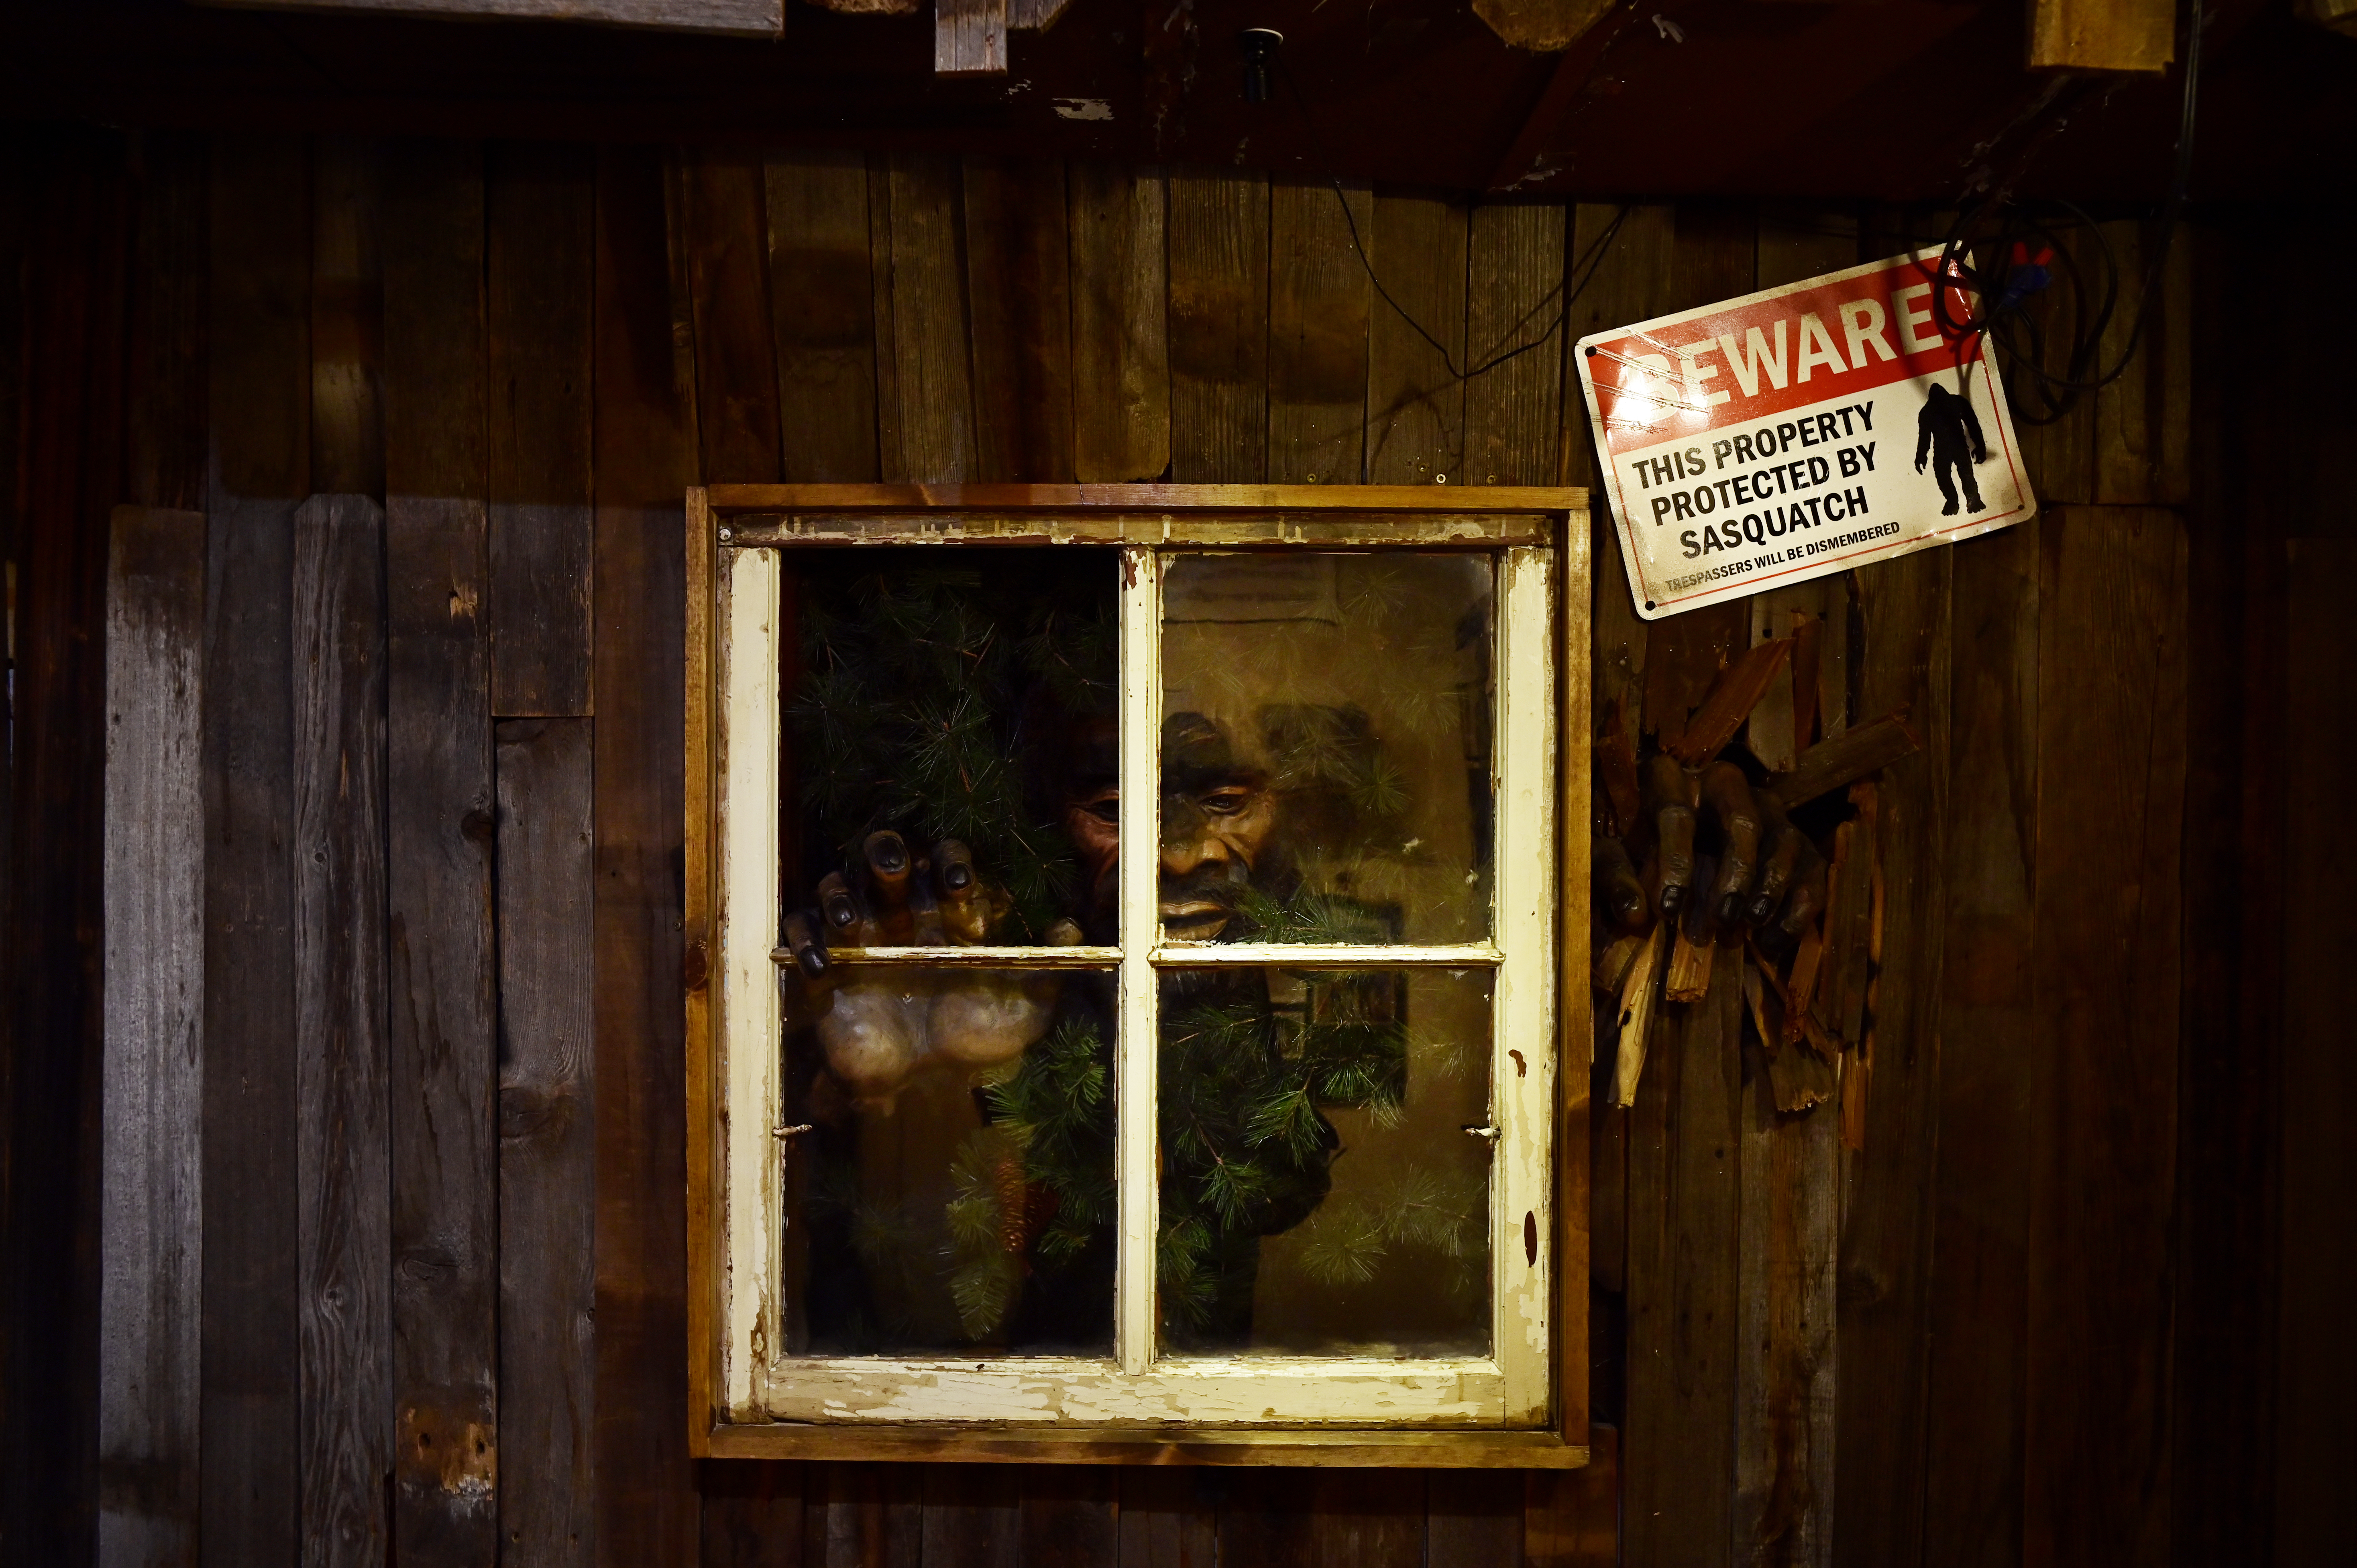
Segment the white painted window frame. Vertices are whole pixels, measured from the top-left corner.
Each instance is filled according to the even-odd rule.
[[[718,527],[710,562],[709,773],[689,783],[711,790],[710,864],[689,870],[709,877],[711,1096],[711,1414],[717,1425],[1053,1434],[1212,1432],[1257,1436],[1439,1432],[1539,1435],[1548,1427],[1555,1357],[1558,899],[1556,551],[1545,544],[1438,536],[1426,520],[1406,517],[1340,528],[1297,548],[1486,548],[1495,558],[1495,847],[1491,940],[1457,946],[1162,945],[1157,918],[1157,812],[1125,811],[1121,818],[1121,943],[1116,949],[871,950],[849,961],[1028,961],[1117,972],[1116,1129],[1118,1259],[1114,1355],[1103,1358],[839,1358],[783,1355],[780,1046],[785,1016],[777,961],[783,877],[778,831],[782,703],[779,639],[782,553],[805,544],[849,542],[840,526]],[[1493,980],[1491,1066],[1492,1355],[1461,1358],[1171,1357],[1157,1351],[1155,1314],[1157,969],[1168,965],[1310,965],[1329,961],[1362,968],[1415,966],[1491,971]],[[1241,525],[1231,518],[1146,535],[1130,526],[1100,542],[1120,543],[1121,788],[1127,800],[1159,800],[1161,571],[1168,556],[1225,548]],[[860,542],[941,542],[942,522],[868,519],[856,532]]]

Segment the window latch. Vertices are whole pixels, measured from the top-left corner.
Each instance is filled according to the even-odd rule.
[[[1494,1145],[1501,1135],[1501,1131],[1497,1127],[1486,1123],[1481,1125],[1465,1125],[1462,1130],[1469,1134],[1483,1139]]]

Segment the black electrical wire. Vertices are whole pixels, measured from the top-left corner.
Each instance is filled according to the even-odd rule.
[[[1959,320],[1947,285],[1933,289],[1933,317],[1943,333],[1957,339],[1983,334],[2002,349],[2017,421],[2036,426],[2065,417],[2082,395],[2118,381],[2134,360],[2161,293],[2161,280],[2180,224],[2194,151],[2201,59],[2201,0],[2188,0],[2182,97],[2171,175],[2160,210],[2158,242],[2144,272],[2136,315],[2115,361],[2104,368],[2102,346],[2119,305],[2121,265],[2100,225],[2073,202],[2053,202],[2050,216],[2012,200],[2010,178],[1961,211],[1944,238],[1936,278],[1961,281],[1983,302],[1978,314]],[[2072,296],[2073,328],[2060,371],[2050,369],[2046,328],[2026,305],[2035,293],[2020,290],[2017,257],[2028,254],[2034,241],[2041,254],[2037,265],[2059,260],[2064,277],[2049,277],[2045,289],[2065,282]],[[2093,289],[2068,237],[2074,233],[2091,236],[2100,263],[2101,290]],[[2050,92],[2040,106],[2050,112],[2031,150],[2061,124],[2050,113],[2057,95]],[[1970,260],[1976,248],[1986,261],[1979,266]],[[2016,162],[2016,178],[2027,161],[2027,152]],[[2100,303],[2090,311],[2091,295],[2100,292]]]
[[[1460,370],[1453,352],[1393,296],[1372,266],[1343,186],[1336,173],[1314,114],[1291,71],[1280,55],[1275,61],[1301,113],[1329,184],[1334,191],[1351,238],[1352,248],[1379,298],[1439,355],[1453,381],[1469,381],[1544,345],[1566,326],[1571,306],[1592,278],[1634,207],[1622,205],[1610,222],[1566,273],[1522,317],[1523,321],[1560,293],[1564,297],[1546,328],[1514,348],[1498,353],[1468,369]]]

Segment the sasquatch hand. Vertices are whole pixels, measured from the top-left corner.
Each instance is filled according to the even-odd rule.
[[[1641,818],[1628,848],[1606,838],[1596,843],[1598,894],[1607,919],[1621,929],[1641,929],[1654,913],[1676,919],[1695,897],[1709,900],[1708,912],[1721,928],[1740,924],[1794,939],[1815,918],[1824,903],[1825,865],[1807,836],[1792,825],[1773,796],[1753,790],[1740,768],[1723,760],[1690,770],[1665,753],[1649,757],[1641,774]],[[1708,886],[1697,887],[1697,835],[1708,829],[1719,848]]]
[[[949,967],[838,965],[829,961],[829,948],[980,946],[991,940],[1011,908],[1006,896],[980,878],[966,845],[951,839],[936,844],[929,857],[913,856],[900,834],[888,830],[868,836],[850,876],[832,872],[816,886],[814,908],[788,916],[784,931],[787,947],[820,1012],[816,1026],[830,1072],[861,1108],[888,1113],[910,1077],[931,1059],[978,1069],[1011,1060],[1048,1032],[1061,982],[1055,972],[980,971]],[[1079,926],[1064,919],[1047,931],[1048,944],[1067,947],[1082,940]]]

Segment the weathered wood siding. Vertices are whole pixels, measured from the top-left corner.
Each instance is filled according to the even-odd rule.
[[[2029,441],[2047,514],[2025,528],[1651,627],[1635,619],[1601,505],[1596,532],[1594,711],[1673,724],[1725,657],[1819,617],[1814,704],[1828,732],[1906,704],[1925,743],[1879,780],[1870,1047],[1837,1104],[1777,1112],[1727,996],[1660,1030],[1633,1107],[1593,1120],[1595,1468],[1565,1476],[694,1464],[687,1459],[680,974],[682,491],[692,483],[822,478],[1586,482],[1589,437],[1563,371],[1566,337],[1890,252],[1930,220],[1868,207],[1636,206],[1555,333],[1563,279],[1620,213],[1226,172],[646,148],[14,133],[0,147],[0,513],[15,587],[5,962],[6,1560],[87,1562],[107,1518],[108,1562],[1290,1566],[2146,1563],[2343,1560],[2353,1364],[2333,1322],[2348,1286],[2349,1055],[2330,919],[2345,894],[2349,549],[2318,471],[2339,402],[2252,396],[2227,320],[2253,296],[2244,249],[2178,252],[2129,375]],[[126,502],[172,581],[118,553],[112,668],[193,682],[104,714],[107,521]],[[201,829],[192,908],[123,897],[132,868]],[[157,818],[101,842],[99,802],[155,800]],[[178,1013],[194,1014],[200,1058],[173,1056]],[[2193,366],[2221,373],[2198,421]]]

